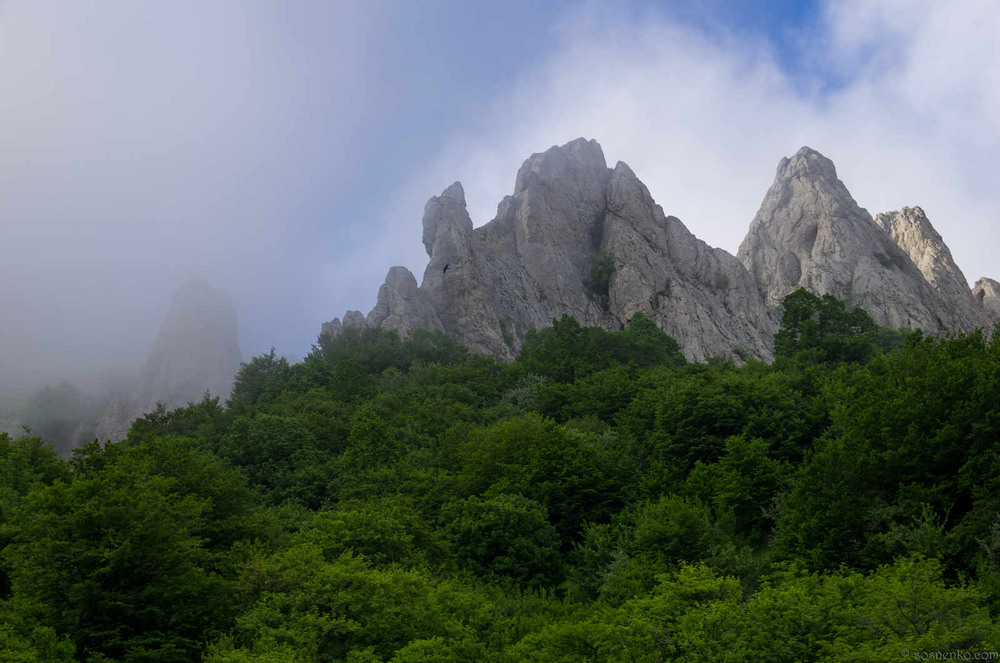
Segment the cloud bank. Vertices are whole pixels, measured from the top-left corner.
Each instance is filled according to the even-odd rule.
[[[542,13],[520,0],[487,8],[445,0],[410,5],[385,1],[273,3],[260,0],[153,3],[63,3],[50,0],[0,2],[0,300],[0,388],[86,374],[115,362],[142,362],[177,285],[197,273],[236,296],[244,356],[268,351],[306,353],[322,322],[351,309],[370,310],[388,266],[404,263],[419,276],[425,265],[420,223],[424,202],[457,179],[463,181],[475,224],[489,222],[526,156],[583,135],[600,140],[609,162],[627,161],[663,207],[709,243],[735,252],[772,178],[778,160],[807,144],[832,158],[857,201],[873,213],[915,204],[924,207],[968,277],[998,276],[1000,180],[993,158],[1000,146],[1000,51],[995,46],[996,8],[987,1],[841,0],[793,16],[794,2],[768,3],[785,13],[774,18],[733,1],[683,2],[655,10],[640,2],[547,4]]]
[[[982,275],[1000,277],[995,258],[1000,252],[1000,177],[994,161],[1000,139],[1000,51],[995,46],[996,7],[987,2],[952,3],[852,0],[822,5],[816,23],[802,26],[790,37],[795,53],[780,52],[773,42],[752,31],[699,27],[624,3],[611,7],[595,4],[566,16],[559,29],[556,51],[503,96],[488,101],[481,116],[464,131],[456,133],[413,182],[412,194],[401,199],[391,216],[398,218],[405,203],[413,226],[418,226],[419,203],[457,178],[463,182],[475,224],[490,220],[501,197],[511,191],[517,167],[527,155],[581,136],[599,139],[611,164],[622,159],[633,168],[668,214],[679,216],[694,233],[711,244],[735,252],[770,182],[778,161],[806,144],[830,156],[855,199],[872,213],[922,205],[971,281]],[[426,259],[414,250],[404,258],[420,274]],[[400,235],[417,236],[412,227],[403,226]]]

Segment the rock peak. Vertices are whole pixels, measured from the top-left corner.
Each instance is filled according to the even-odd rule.
[[[972,291],[973,296],[983,308],[986,315],[993,324],[1000,324],[1000,282],[990,278],[982,277],[976,283]]]
[[[159,401],[169,408],[181,407],[190,401],[198,402],[207,389],[213,397],[228,398],[232,387],[233,379],[240,367],[241,356],[237,342],[238,336],[236,308],[232,297],[224,291],[212,287],[203,278],[193,277],[180,286],[172,302],[169,313],[159,332],[140,375],[138,389],[125,400],[112,403],[98,425],[97,434],[101,440],[118,440],[124,437],[132,420],[154,409]]]
[[[467,211],[464,190],[460,182],[456,181],[442,192],[440,196],[433,197],[426,203],[424,211],[422,240],[429,257],[434,257],[435,251],[439,251],[441,242],[444,238],[450,245],[465,244],[472,231],[472,223]]]
[[[441,199],[466,207],[466,200],[463,185],[458,180],[445,189],[439,197]]]
[[[579,178],[582,174],[584,178],[599,173],[604,174],[607,170],[607,165],[603,151],[597,140],[578,138],[561,146],[554,146],[543,152],[534,154],[525,161],[518,172],[515,187],[515,196],[526,190],[531,180],[538,178],[545,180],[562,180]]]
[[[940,235],[920,207],[903,207],[902,210],[877,214],[875,222],[911,260],[931,287],[940,304],[934,307],[935,313],[946,329],[953,331],[970,331],[975,328],[991,326],[983,308],[970,295],[968,281],[954,260],[950,251]],[[890,265],[894,261],[890,254]]]
[[[816,180],[825,180],[838,181],[836,169],[832,161],[817,151],[807,146],[803,146],[790,158],[781,159],[777,171],[776,180],[798,178]]]
[[[430,258],[419,287],[410,272],[394,267],[379,293],[378,305],[366,318],[355,313],[323,326],[330,334],[353,323],[399,330],[438,329],[475,351],[513,359],[529,333],[568,313],[582,324],[618,330],[638,311],[677,340],[689,360],[723,356],[736,360],[772,358],[772,339],[779,326],[781,299],[799,286],[817,294],[831,294],[865,308],[880,325],[918,327],[932,334],[978,326],[987,309],[1000,312],[1000,285],[983,281],[975,297],[920,207],[880,216],[878,222],[854,201],[830,160],[809,146],[779,161],[776,176],[736,257],[703,243],[675,217],[666,215],[628,165],[619,161],[610,170],[598,142],[580,138],[529,156],[519,168],[513,193],[502,199],[494,219],[474,229],[461,185],[456,182],[426,204],[423,222],[423,242]]]

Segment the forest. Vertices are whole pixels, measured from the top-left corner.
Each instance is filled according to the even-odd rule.
[[[879,328],[863,310],[800,290],[786,297],[773,361],[686,363],[675,341],[638,313],[620,333],[582,326],[569,316],[530,334],[515,362],[472,354],[440,333],[347,329],[337,337],[322,336],[303,362],[292,364],[272,352],[243,363],[227,403],[213,397],[135,420],[125,441],[89,444],[63,455],[36,435],[0,436],[0,661],[13,662],[401,663],[434,662],[899,661],[948,654],[990,660],[1000,641],[1000,340],[985,332],[939,338]]]

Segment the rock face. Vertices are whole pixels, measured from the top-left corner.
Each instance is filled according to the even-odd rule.
[[[753,276],[761,295],[770,307],[778,306],[782,298],[799,286],[818,294],[830,294],[867,309],[877,324],[895,328],[904,327],[919,328],[931,333],[975,327],[974,323],[960,317],[931,285],[903,247],[857,203],[837,176],[832,162],[810,148],[802,148],[795,156],[780,162],[774,182],[764,199],[738,252],[739,258]],[[921,233],[905,221],[898,226],[900,237],[910,238]],[[894,228],[896,216],[889,214],[886,222]]]
[[[946,329],[954,331],[971,331],[977,328],[986,328],[993,326],[982,303],[976,300],[969,288],[967,279],[955,262],[950,251],[939,234],[933,227],[920,207],[905,207],[901,210],[876,215],[875,221],[907,255],[922,274],[934,292]]]
[[[422,241],[430,258],[420,286],[406,268],[393,267],[379,293],[377,306],[366,316],[354,311],[323,325],[322,333],[337,335],[346,326],[379,326],[405,332],[418,328],[443,331],[476,352],[515,357],[529,329],[544,327],[565,313],[584,323],[617,331],[639,311],[676,339],[690,361],[715,357],[772,359],[772,335],[778,330],[781,299],[797,287],[845,298],[867,309],[879,325],[920,328],[932,333],[984,326],[990,305],[1000,312],[1000,288],[974,298],[946,247],[918,207],[872,217],[854,201],[828,159],[807,147],[779,164],[777,175],[736,257],[699,241],[677,217],[667,216],[628,166],[620,162],[610,170],[596,141],[579,139],[531,156],[518,171],[512,195],[504,198],[493,221],[475,229],[468,214],[462,185],[456,182],[425,205]],[[591,280],[591,267],[601,259],[614,261],[606,284]]]
[[[112,401],[99,422],[97,433],[99,440],[118,440],[124,437],[132,420],[154,410],[157,403],[162,403],[169,409],[200,401],[207,389],[212,395],[227,399],[231,391],[234,376],[239,369],[241,356],[237,343],[237,319],[235,307],[229,294],[213,289],[200,279],[192,279],[180,288],[173,301],[169,314],[158,335],[140,375],[139,387],[129,399]]]
[[[1000,283],[993,279],[983,277],[978,280],[973,289],[972,293],[977,302],[982,306],[990,322],[994,325],[1000,323]]]
[[[352,312],[323,326],[322,333],[337,334],[346,325],[440,329],[475,351],[513,358],[530,329],[543,327],[567,312],[585,324],[620,330],[636,312],[642,312],[677,339],[688,357],[701,360],[713,355],[770,357],[769,340],[776,327],[746,271],[734,257],[695,238],[678,219],[666,216],[634,174],[623,162],[609,170],[598,143],[580,139],[529,158],[518,172],[513,193],[500,203],[496,219],[474,230],[461,185],[457,182],[426,204],[423,222],[423,242],[430,258],[420,288],[403,290],[393,284],[414,278],[402,268],[394,266],[379,294],[379,302],[366,318]],[[587,282],[596,256],[612,255],[615,265],[603,295]]]

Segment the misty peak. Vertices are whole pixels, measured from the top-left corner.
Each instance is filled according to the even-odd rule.
[[[162,326],[141,372],[138,389],[123,403],[117,401],[111,404],[99,423],[97,433],[100,439],[121,439],[128,430],[129,422],[155,409],[157,402],[172,408],[199,401],[207,389],[214,397],[228,398],[234,377],[240,368],[241,355],[238,345],[237,313],[230,293],[213,287],[203,278],[195,276],[187,280],[178,288],[166,320]]]

